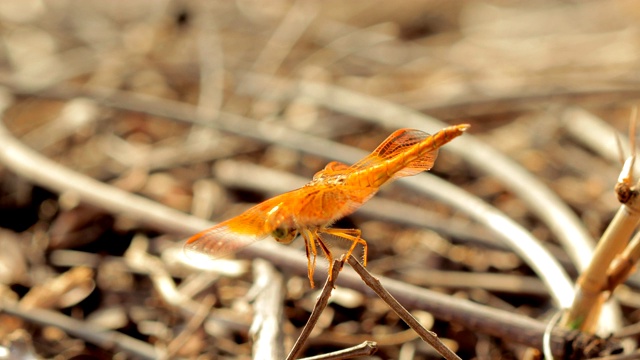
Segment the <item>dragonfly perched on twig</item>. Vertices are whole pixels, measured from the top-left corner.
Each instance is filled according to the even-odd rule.
[[[362,238],[360,229],[341,229],[329,227],[336,221],[354,212],[374,195],[382,185],[399,178],[414,175],[432,168],[437,156],[439,148],[460,135],[469,128],[468,123],[446,127],[432,135],[416,129],[401,129],[394,132],[369,155],[351,166],[335,161],[330,163],[323,169],[315,174],[312,180],[301,188],[274,197],[256,205],[238,216],[220,223],[189,238],[184,246],[187,250],[203,253],[214,258],[222,257],[254,242],[270,237],[281,243],[287,244],[293,241],[299,234],[303,237],[308,261],[308,276],[312,287],[314,287],[313,277],[319,248],[329,262],[329,276],[332,272],[333,256],[321,234],[331,235],[350,241],[351,245],[345,256],[345,261],[352,254],[358,244],[363,245],[363,262],[366,267],[368,249],[367,242]]]

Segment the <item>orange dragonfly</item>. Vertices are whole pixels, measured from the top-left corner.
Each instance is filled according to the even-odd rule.
[[[446,127],[433,135],[414,129],[401,129],[394,132],[369,155],[351,166],[335,161],[330,163],[322,170],[316,173],[311,181],[303,187],[277,196],[254,206],[238,216],[218,224],[189,238],[184,246],[187,250],[203,253],[213,258],[218,258],[231,253],[256,241],[270,237],[283,244],[291,243],[299,234],[304,238],[308,265],[308,275],[311,287],[314,287],[313,276],[319,247],[329,262],[329,277],[332,273],[333,257],[321,234],[332,235],[352,242],[345,259],[351,255],[357,244],[363,245],[363,262],[366,267],[368,246],[359,229],[341,229],[329,227],[336,221],[354,212],[374,195],[382,185],[398,178],[415,175],[432,167],[437,156],[439,148],[460,135],[468,128],[468,123]]]

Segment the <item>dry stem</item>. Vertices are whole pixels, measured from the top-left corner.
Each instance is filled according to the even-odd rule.
[[[365,356],[373,355],[377,350],[377,343],[370,341],[366,341],[358,345],[345,349],[333,352],[311,357],[304,358],[299,360],[336,360],[356,358],[360,357]]]
[[[286,359],[291,360],[295,359],[304,344],[310,335],[318,320],[322,312],[326,307],[337,278],[344,265],[344,255],[333,262],[332,273],[328,276],[321,293],[317,300],[310,317]]]
[[[436,334],[426,329],[384,288],[378,279],[374,277],[352,256],[348,260],[349,263],[367,285],[383,300],[390,306],[392,310],[426,342],[442,355],[445,359],[450,360],[454,359],[461,360],[457,355],[440,341]]]

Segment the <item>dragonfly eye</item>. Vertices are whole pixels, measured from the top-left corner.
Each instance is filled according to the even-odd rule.
[[[271,234],[275,239],[277,241],[281,243],[287,244],[294,240],[294,239],[297,235],[297,230],[288,228],[279,227],[274,230],[273,230]]]

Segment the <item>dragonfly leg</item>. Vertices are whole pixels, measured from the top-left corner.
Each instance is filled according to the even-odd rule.
[[[331,252],[328,247],[322,239],[320,235],[315,232],[315,237],[319,246],[323,252],[329,264],[329,268],[328,273],[330,281],[331,280],[333,268],[333,257]]]
[[[367,242],[361,238],[361,230],[357,229],[345,229],[329,228],[325,228],[320,231],[348,240],[353,242],[345,257],[345,260],[348,260],[349,256],[353,253],[357,244],[361,244],[363,247],[363,262],[365,267],[367,263],[368,247]]]
[[[316,235],[308,230],[304,229],[301,233],[305,241],[305,247],[308,263],[308,276],[310,283],[311,288],[314,288],[315,286],[313,278],[314,273],[316,264],[317,252],[315,245],[315,241]]]

